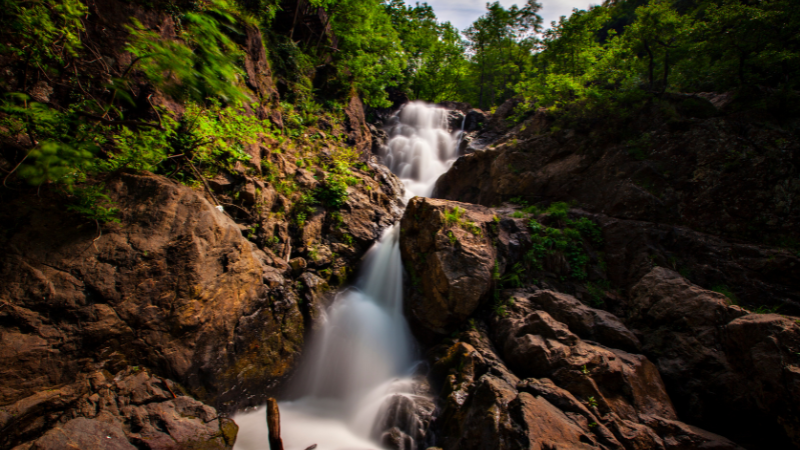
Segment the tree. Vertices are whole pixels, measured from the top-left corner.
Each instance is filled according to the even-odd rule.
[[[691,28],[691,22],[688,16],[679,14],[672,6],[668,0],[653,0],[649,5],[636,8],[636,19],[633,24],[625,28],[624,34],[626,42],[635,53],[645,52],[647,56],[647,74],[650,91],[656,89],[655,67],[659,59],[662,65],[661,86],[662,91],[667,90],[671,53],[676,51],[687,42],[688,33]]]
[[[361,94],[368,105],[381,107],[390,106],[387,97],[386,88],[397,84],[397,80],[406,64],[406,60],[397,32],[393,27],[390,18],[382,4],[377,0],[340,0],[331,15],[331,25],[340,42],[339,49],[334,58],[340,72],[347,74],[352,81],[354,88]]]
[[[513,86],[519,81],[523,67],[538,42],[534,34],[541,30],[541,17],[537,14],[542,6],[534,0],[529,0],[522,9],[514,5],[506,11],[498,2],[487,4],[487,12],[473,23],[464,33],[468,41],[468,55],[470,59],[472,76],[475,84],[473,88],[477,90],[477,103],[482,109],[503,101],[513,95]]]
[[[393,0],[385,5],[394,26],[400,38],[407,62],[407,66],[403,72],[399,85],[410,97],[431,101],[452,100],[460,97],[460,82],[465,73],[466,63],[464,56],[464,44],[457,29],[449,22],[439,23],[432,8],[426,3],[412,7],[407,5],[401,0]]]

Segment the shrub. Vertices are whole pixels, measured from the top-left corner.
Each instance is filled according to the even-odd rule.
[[[120,220],[116,217],[120,210],[105,192],[105,187],[102,183],[98,185],[90,186],[74,189],[71,196],[75,201],[67,206],[68,210],[75,212],[88,219],[103,224],[111,222],[120,224]]]
[[[342,177],[330,175],[323,185],[315,190],[314,195],[318,201],[327,207],[334,209],[340,209],[346,202],[348,198],[348,194],[347,189],[348,185]]]

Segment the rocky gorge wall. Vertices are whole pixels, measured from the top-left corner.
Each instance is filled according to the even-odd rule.
[[[403,189],[399,180],[371,156],[372,134],[365,120],[364,105],[356,94],[349,97],[340,110],[329,111],[301,134],[288,138],[289,128],[260,30],[247,26],[237,36],[246,75],[241,81],[252,102],[243,114],[264,122],[273,134],[256,136],[241,145],[248,159],[193,183],[168,171],[160,175],[129,169],[90,178],[86,183],[99,186],[117,212],[108,224],[86,218],[70,209],[71,193],[49,184],[37,187],[5,177],[0,215],[0,387],[0,448],[39,449],[87,448],[152,449],[193,448],[232,449],[238,428],[228,416],[240,408],[260,404],[290,377],[302,356],[307,338],[338,288],[348,282],[365,252],[400,215]],[[156,109],[179,120],[188,106],[153,88],[131,68],[133,57],[125,48],[132,17],[166,40],[177,39],[174,16],[125,1],[91,3],[85,22],[84,54],[75,55],[71,63],[91,93],[101,98],[108,80],[128,74],[146,106],[132,111],[130,118],[155,119]],[[38,102],[59,110],[71,106],[70,76],[41,80],[29,92]],[[7,134],[4,128],[0,142],[0,166],[9,172],[26,137]],[[336,207],[307,199],[327,186],[332,177],[347,178]],[[20,90],[35,83],[13,77],[8,69],[0,79],[4,91]],[[14,61],[2,55],[0,65],[11,67]]]
[[[791,236],[796,208],[772,202],[770,191],[792,185],[797,124],[771,128],[749,123],[748,139],[713,140],[744,116],[720,111],[702,119],[684,112],[679,121],[652,132],[649,144],[620,142],[608,131],[615,122],[561,131],[543,110],[516,126],[504,120],[512,108],[507,106],[488,118],[485,128],[466,137],[462,155],[438,181],[434,198],[412,198],[401,222],[401,249],[407,272],[406,313],[414,332],[426,348],[430,382],[439,406],[427,435],[441,449],[486,448],[542,449],[561,448],[689,449],[710,448],[798,448],[798,418],[800,328],[797,311],[800,257],[794,248],[763,245],[768,234]],[[755,166],[719,168],[719,156],[742,146],[760,148]],[[732,212],[747,208],[748,217],[774,215],[761,237],[748,240],[738,233],[748,221]],[[784,133],[783,152],[767,143],[771,132]],[[661,126],[647,111],[636,126]],[[659,181],[643,185],[644,173]],[[630,150],[636,144],[646,158]]]
[[[154,389],[165,399],[191,399],[188,394],[226,411],[261,401],[297,365],[306,337],[330,295],[327,281],[317,272],[333,263],[330,251],[315,259],[294,258],[294,267],[267,248],[260,248],[245,237],[246,231],[197,192],[158,176],[143,174],[123,174],[108,185],[112,197],[120,206],[121,224],[102,229],[80,220],[67,218],[55,232],[51,220],[59,215],[58,206],[22,198],[4,213],[4,223],[16,224],[4,234],[4,248],[10,249],[2,256],[2,359],[3,446],[16,444],[66,422],[68,417],[83,418],[77,433],[103,414],[132,441],[139,439],[131,412],[99,406],[95,397],[105,395],[107,385],[118,386],[129,376],[151,378],[155,388],[142,387],[152,397]],[[375,193],[397,197],[396,185],[381,183],[366,177],[374,188],[371,196],[354,194],[336,224],[336,230],[349,230],[362,244],[336,244],[340,267],[351,267],[397,214],[391,202],[381,203]],[[330,246],[330,224],[325,225],[323,211],[311,219],[302,236],[306,245]],[[214,449],[232,446],[234,433],[222,428],[236,426],[224,419],[215,433],[229,433]],[[175,434],[170,427],[159,432],[181,444],[195,433]],[[116,390],[117,404],[132,401],[126,396],[139,394]],[[216,411],[193,400],[194,404],[216,417]],[[88,414],[82,404],[88,400],[93,406]],[[55,448],[43,441],[36,448]]]

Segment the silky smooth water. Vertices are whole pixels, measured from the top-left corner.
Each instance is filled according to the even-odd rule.
[[[373,426],[388,398],[398,394],[412,396],[409,376],[415,363],[414,342],[402,312],[402,264],[399,247],[399,227],[395,225],[386,230],[380,240],[367,253],[360,276],[354,286],[338,294],[326,315],[320,331],[313,336],[306,358],[291,389],[303,393],[297,400],[280,402],[282,440],[286,450],[303,450],[316,443],[318,450],[381,449],[372,435]],[[447,111],[419,102],[406,104],[387,124],[390,140],[380,153],[382,160],[403,182],[406,188],[406,198],[430,195],[436,179],[449,168],[456,156],[455,138],[447,131]],[[240,428],[234,450],[268,450],[268,435],[265,407],[254,411],[236,415],[234,419]]]

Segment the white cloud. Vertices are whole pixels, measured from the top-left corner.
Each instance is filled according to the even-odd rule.
[[[427,4],[431,5],[440,21],[449,21],[461,30],[465,29],[486,11],[486,0],[428,0]],[[549,27],[551,21],[557,21],[563,15],[569,16],[573,8],[586,9],[592,4],[597,4],[599,1],[577,0],[540,0],[543,6],[540,12],[544,20],[545,27]],[[504,0],[499,1],[506,9],[514,4],[521,5],[526,1]],[[407,4],[412,5],[417,1],[405,0]]]

